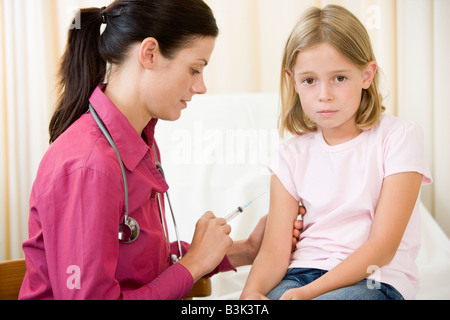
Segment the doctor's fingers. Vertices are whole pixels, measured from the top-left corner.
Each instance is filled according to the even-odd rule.
[[[301,215],[305,215],[307,212],[305,207],[301,205],[300,205],[298,210],[298,214]]]
[[[223,232],[227,235],[231,235],[230,234],[232,230],[231,226],[227,224],[223,225],[222,228]]]
[[[208,211],[199,219],[202,220],[211,220],[215,219],[221,225],[222,225],[226,224],[226,220],[224,218],[220,218],[216,217],[214,213],[210,211]]]
[[[215,219],[216,217],[213,212],[209,211],[205,213],[204,213],[202,217],[199,219]]]
[[[299,220],[296,220],[294,223],[294,231],[298,231],[300,233],[301,230],[303,230],[303,221]]]
[[[216,218],[214,214],[211,212],[206,212],[198,221],[196,227],[201,230],[204,229],[202,230],[214,229],[216,233],[217,231],[222,230],[225,234],[229,235],[231,232],[231,226],[229,226],[224,218]]]
[[[232,229],[230,225],[227,224],[225,219],[223,218],[216,218],[214,222],[215,222],[226,235],[228,235],[230,234]]]
[[[192,244],[197,250],[197,247],[202,248],[202,254],[212,255],[214,251],[214,254],[218,255],[218,259],[220,255],[225,255],[226,252],[233,243],[233,242],[229,235],[231,231],[231,227],[228,225],[221,225],[217,220],[219,219],[209,219],[201,218],[197,223]]]
[[[200,218],[199,223],[201,220],[204,221],[213,220],[215,224],[216,222],[219,226],[227,226],[227,225],[227,223],[225,219],[221,217],[216,217],[213,212],[209,211],[208,211]],[[228,228],[226,227],[225,230],[228,230]],[[230,231],[231,233],[231,230]]]

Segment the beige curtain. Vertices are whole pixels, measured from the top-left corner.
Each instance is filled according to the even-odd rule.
[[[338,1],[302,0],[206,0],[215,13],[221,31],[211,63],[206,72],[206,80],[210,93],[277,92],[278,88],[282,50],[289,33],[303,10],[311,6],[323,6],[331,2],[342,5],[354,12],[366,26],[372,38],[378,61],[383,73],[383,91],[388,112],[406,119],[417,121],[424,128],[428,158],[435,180],[434,184],[424,189],[423,200],[445,231],[450,235],[450,198],[447,194],[450,189],[450,130],[447,123],[450,119],[450,109],[444,96],[449,92],[450,56],[450,0],[344,0]],[[91,0],[0,0],[0,229],[0,260],[22,257],[21,242],[27,238],[28,200],[30,191],[40,160],[48,145],[48,125],[55,103],[55,85],[58,60],[64,49],[66,34],[77,8],[106,5],[111,1]]]
[[[76,8],[83,6],[96,6],[102,2],[98,1],[34,0],[0,0],[0,172],[0,260],[13,259],[23,256],[21,244],[28,236],[27,226],[28,216],[28,201],[31,188],[40,160],[48,146],[48,125],[56,100],[55,89],[58,61],[64,49],[66,35]]]
[[[22,256],[21,243],[27,236],[28,199],[31,186],[40,159],[47,145],[48,136],[46,130],[51,109],[54,102],[54,85],[55,63],[59,53],[57,49],[58,39],[53,35],[57,27],[54,18],[56,14],[53,1],[26,1],[22,0],[6,1],[1,0],[0,5],[0,104],[0,175],[0,260]]]

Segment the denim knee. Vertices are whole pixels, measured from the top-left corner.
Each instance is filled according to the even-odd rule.
[[[289,290],[294,288],[298,288],[306,285],[312,282],[327,272],[328,271],[318,269],[304,268],[293,268],[288,270],[285,276],[281,282],[273,289],[266,296],[271,300],[279,300],[284,293]]]
[[[403,300],[402,295],[393,287],[387,284],[383,283],[377,283],[380,285],[375,287],[367,285],[367,279],[365,279],[351,286],[346,287],[331,291],[320,296],[313,300]]]

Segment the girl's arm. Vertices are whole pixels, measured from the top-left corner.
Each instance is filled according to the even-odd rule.
[[[298,215],[298,202],[288,192],[274,174],[271,181],[271,190],[269,214],[263,242],[259,253],[255,260],[246,284],[241,295],[241,299],[263,299],[265,295],[279,283],[284,276],[288,267],[291,250],[292,238],[292,226]]]
[[[364,279],[368,276],[368,268],[371,266],[377,266],[380,268],[389,263],[395,255],[409,221],[418,197],[422,181],[423,176],[418,173],[411,172],[396,174],[388,177],[384,180],[374,219],[372,230],[369,240],[340,264],[320,278],[306,286],[287,291],[280,299],[311,299],[333,290],[352,285]]]

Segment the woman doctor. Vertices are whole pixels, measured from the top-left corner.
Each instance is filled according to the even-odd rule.
[[[50,146],[40,165],[30,198],[29,239],[23,243],[27,268],[19,299],[181,299],[187,295],[196,281],[206,275],[252,263],[259,249],[264,231],[265,219],[261,220],[247,240],[234,243],[229,236],[231,229],[222,218],[217,218],[209,211],[198,221],[191,246],[182,243],[183,256],[176,264],[170,260],[171,253],[179,256],[177,243],[169,244],[165,237],[158,202],[158,194],[163,194],[169,187],[155,165],[160,156],[154,137],[154,130],[158,120],[177,120],[195,94],[204,94],[206,89],[203,79],[203,71],[210,59],[218,32],[216,21],[209,7],[201,0],[117,0],[105,9],[91,8],[80,10],[81,28],[69,30],[67,47],[60,66],[60,94],[57,109],[50,123]],[[119,226],[123,226],[127,216],[139,224],[139,237],[132,243],[118,240]],[[97,124],[92,109],[96,113],[115,143],[123,164],[128,187],[127,193],[118,157]],[[128,212],[124,194],[128,195]],[[106,74],[107,62],[111,70]],[[106,27],[101,35],[101,24]]]

